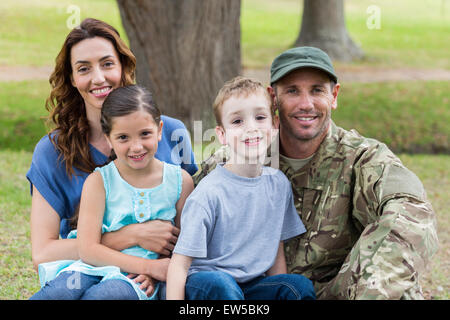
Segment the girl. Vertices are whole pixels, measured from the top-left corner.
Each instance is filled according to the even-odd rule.
[[[158,254],[138,246],[131,247],[119,252],[109,248],[101,243],[101,233],[113,232],[127,225],[158,219],[174,222],[179,226],[179,217],[186,198],[193,189],[192,177],[178,166],[163,162],[155,158],[162,131],[163,124],[160,113],[154,102],[150,93],[142,87],[132,85],[115,89],[106,99],[101,110],[101,127],[115,159],[107,165],[96,169],[85,181],[81,197],[78,226],[78,250],[82,261],[58,261],[39,265],[40,280],[43,288],[30,299],[97,299],[105,295],[110,299],[115,295],[109,291],[116,291],[113,287],[120,285],[122,291],[128,291],[128,299],[155,299],[157,291],[149,283],[152,279],[165,282],[169,259],[165,258],[158,259]],[[140,285],[120,272],[145,275],[151,277]],[[99,284],[107,280],[112,283],[106,289]],[[75,232],[69,236],[75,236]]]
[[[97,167],[106,163],[111,150],[100,126],[100,113],[103,102],[112,89],[134,83],[136,60],[133,54],[120,37],[116,29],[102,21],[88,18],[69,33],[56,59],[55,69],[50,77],[51,91],[46,106],[50,113],[49,122],[54,129],[39,141],[34,151],[31,166],[26,176],[30,183],[32,196],[31,215],[31,236],[33,265],[37,269],[40,263],[64,259],[75,260],[79,259],[76,240],[66,238],[71,229],[70,222],[79,203],[83,185],[88,175]],[[103,244],[118,251],[137,245],[148,250],[161,254],[168,255],[173,248],[179,231],[175,226],[155,220],[144,223],[130,224],[118,231],[105,233],[101,240]],[[179,164],[192,175],[197,169],[194,160],[189,137],[185,127],[180,121],[163,115],[162,137],[155,157],[163,161]],[[187,133],[183,138],[171,140],[172,132],[181,130]],[[179,158],[173,156],[172,148],[182,146],[182,153]]]

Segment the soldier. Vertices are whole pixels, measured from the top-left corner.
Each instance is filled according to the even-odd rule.
[[[347,131],[335,125],[331,118],[331,110],[337,109],[337,99],[340,87],[330,59],[326,53],[314,47],[299,47],[288,50],[276,57],[271,66],[271,80],[268,90],[272,98],[275,111],[279,113],[280,125],[279,139],[280,145],[279,165],[292,184],[295,206],[308,232],[288,241],[285,245],[285,253],[289,272],[302,274],[313,281],[319,299],[424,299],[418,278],[438,247],[435,215],[421,182],[383,143],[360,135],[354,130]],[[193,179],[197,182],[214,167],[216,163],[226,156],[221,148],[216,154],[202,164],[202,168]]]

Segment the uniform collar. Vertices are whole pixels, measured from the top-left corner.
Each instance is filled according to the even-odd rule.
[[[285,161],[280,157],[279,161],[280,169],[296,187],[301,187],[313,189],[323,190],[324,187],[329,176],[331,166],[334,159],[334,156],[338,148],[341,137],[340,130],[331,119],[330,128],[327,135],[320,145],[313,158],[303,167],[296,171]]]

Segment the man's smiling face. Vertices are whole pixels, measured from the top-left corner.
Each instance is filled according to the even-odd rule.
[[[324,72],[313,68],[302,68],[291,72],[277,82],[275,86],[275,105],[279,108],[280,126],[280,134],[286,138],[293,140],[297,140],[308,141],[316,139],[322,140],[326,135],[330,124],[331,114],[331,110],[337,108],[337,97],[339,86],[335,86]]]

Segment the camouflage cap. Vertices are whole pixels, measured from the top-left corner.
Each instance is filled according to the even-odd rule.
[[[330,57],[323,51],[314,47],[295,47],[284,52],[275,58],[271,66],[271,78],[270,83],[271,85],[289,73],[297,69],[308,67],[320,69],[328,74],[331,80],[337,83],[337,78]]]

